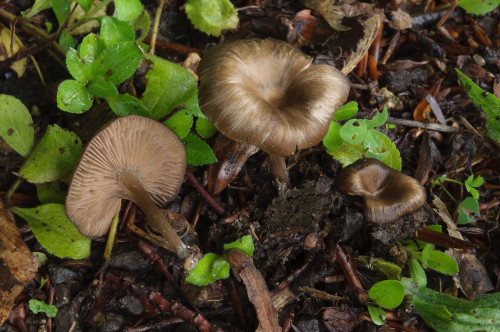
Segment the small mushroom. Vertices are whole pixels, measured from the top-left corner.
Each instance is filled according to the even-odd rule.
[[[312,65],[312,60],[296,48],[288,43],[270,38],[266,39],[248,39],[215,46],[208,50],[201,59],[198,69],[200,80],[199,95],[200,109],[221,133],[235,141],[254,145],[268,153],[270,166],[279,182],[289,183],[284,157],[292,154],[299,150],[311,147],[320,142],[326,134],[334,112],[347,99],[350,88],[348,78],[338,70],[328,65]]]
[[[364,214],[366,221],[377,223],[384,223],[394,221],[405,215],[412,213],[420,209],[424,204],[426,200],[426,194],[424,189],[418,181],[388,166],[379,160],[371,158],[363,158],[347,166],[336,177],[335,186],[341,193],[352,195],[363,196],[365,205]]]
[[[186,166],[186,156],[184,146],[175,133],[162,124],[149,118],[135,115],[131,115],[115,119],[103,129],[89,142],[73,175],[66,200],[66,212],[68,217],[79,229],[85,237],[98,237],[108,233],[113,215],[119,212],[122,199],[127,199],[137,204],[146,215],[150,228],[161,235],[167,243],[168,248],[184,259],[190,255],[190,248],[184,244],[156,204],[164,205],[176,196],[183,182]]]

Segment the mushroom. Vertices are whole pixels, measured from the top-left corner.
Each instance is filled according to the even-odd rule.
[[[298,150],[312,147],[321,141],[327,132],[334,112],[348,98],[349,88],[349,81],[339,70],[327,65],[312,65],[312,59],[288,43],[269,38],[267,39],[248,39],[215,46],[208,50],[201,59],[198,69],[200,79],[199,100],[201,110],[222,134],[236,141],[254,145],[268,153],[271,170],[280,183],[289,183],[284,157],[293,154]]]
[[[114,120],[98,133],[88,144],[73,175],[66,199],[66,215],[78,228],[83,235],[89,237],[98,237],[108,233],[113,215],[119,212],[122,199],[127,199],[137,204],[146,215],[150,228],[161,235],[167,243],[168,249],[174,252],[183,260],[190,255],[190,248],[184,244],[156,204],[164,205],[176,196],[183,181],[186,167],[186,156],[184,147],[178,136],[161,123],[145,117],[134,115],[130,115]]]
[[[336,177],[334,185],[339,191],[345,194],[363,196],[365,205],[364,214],[366,221],[377,223],[384,223],[394,221],[405,215],[412,213],[420,209],[424,204],[426,200],[426,194],[424,189],[420,183],[415,179],[400,172],[388,166],[379,160],[371,158],[362,158],[344,168]]]

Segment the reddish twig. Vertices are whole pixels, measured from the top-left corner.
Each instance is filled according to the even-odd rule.
[[[316,254],[316,250],[312,250],[308,256],[306,260],[302,266],[291,274],[278,284],[276,288],[273,292],[273,294],[277,293],[281,290],[287,287],[299,276],[303,273],[312,261],[314,258]]]
[[[458,0],[452,0],[451,6],[445,13],[441,18],[436,25],[436,28],[440,28],[448,19],[451,15],[457,6]]]
[[[156,331],[165,330],[173,327],[173,325],[179,324],[184,322],[184,320],[177,317],[173,317],[161,321],[141,326],[133,327],[126,329],[125,332],[142,332],[154,330]]]
[[[378,26],[377,34],[372,44],[369,49],[368,54],[368,66],[370,79],[377,82],[379,74],[377,67],[378,62],[380,53],[380,45],[382,37],[383,29],[383,23],[380,23],[379,28]]]
[[[228,278],[224,284],[225,284],[227,292],[231,301],[232,307],[238,321],[244,331],[250,330],[244,311],[239,295],[234,282],[232,278]]]
[[[363,290],[363,288],[362,284],[357,274],[348,260],[347,257],[341,248],[337,244],[335,252],[336,253],[336,257],[340,264],[343,271],[352,287]]]
[[[292,328],[293,323],[294,319],[294,313],[292,310],[288,310],[286,314],[285,318],[283,322],[282,328],[282,332],[289,332]]]
[[[197,179],[191,172],[186,172],[186,174],[188,178],[208,204],[212,206],[216,212],[220,215],[224,215],[225,211],[224,210],[219,204],[206,190]]]

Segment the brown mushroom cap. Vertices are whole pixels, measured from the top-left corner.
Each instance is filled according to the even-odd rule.
[[[247,39],[213,47],[204,54],[198,68],[200,79],[199,98],[201,110],[221,133],[236,141],[253,144],[272,155],[283,156],[292,155],[295,151],[313,146],[320,142],[326,134],[334,112],[347,99],[349,91],[349,81],[339,70],[327,65],[311,65],[312,60],[289,43],[268,38],[264,40],[258,39]]]
[[[426,194],[424,189],[420,183],[413,178],[395,170],[377,159],[369,158],[363,158],[344,168],[337,176],[335,182],[335,187],[343,193],[351,195],[356,195],[364,197],[365,205],[365,209],[364,214],[366,219],[371,222],[380,223],[388,222],[396,220],[407,214],[413,213],[421,208],[426,200]]]
[[[130,115],[114,120],[97,134],[88,144],[74,173],[66,199],[66,213],[84,236],[93,237],[102,236],[108,232],[112,218],[120,209],[121,199],[128,199],[134,201],[134,195],[123,184],[120,179],[122,173],[127,172],[137,176],[143,186],[155,203],[161,206],[165,204],[176,196],[184,179],[186,164],[186,157],[184,147],[177,135],[161,123],[145,117],[134,115]]]

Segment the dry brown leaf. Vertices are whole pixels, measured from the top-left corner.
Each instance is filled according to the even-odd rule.
[[[5,209],[2,202],[0,201],[0,236],[0,327],[9,316],[16,298],[21,292],[27,283],[33,279],[38,268],[38,264],[35,258],[23,240],[18,229],[13,221],[12,215]]]
[[[397,30],[401,30],[410,29],[412,26],[412,19],[410,15],[406,12],[398,8],[397,12],[396,10],[391,12],[392,20],[388,22],[389,26],[394,29]]]
[[[12,46],[12,31],[1,23],[0,24],[0,62],[16,54],[23,46],[20,40],[14,34],[14,42]],[[16,72],[19,78],[23,76],[26,68],[27,59],[25,58],[20,60],[13,63],[10,68]],[[11,50],[11,45],[12,47],[12,53]]]

